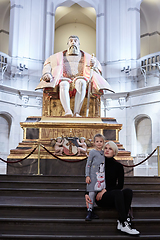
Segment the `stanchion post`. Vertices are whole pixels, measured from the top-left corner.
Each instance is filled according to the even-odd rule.
[[[38,174],[36,175],[40,175],[40,144],[39,142],[38,149]]]
[[[157,146],[157,153],[158,167],[158,176],[160,176],[160,162],[159,149],[160,146]]]

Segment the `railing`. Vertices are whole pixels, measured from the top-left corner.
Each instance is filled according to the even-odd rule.
[[[0,53],[0,65],[1,77],[1,81],[3,81],[3,77],[6,70],[7,70],[8,64],[8,59],[7,55],[6,55],[1,52]]]
[[[141,67],[140,65],[141,74],[143,75],[144,79],[144,85],[146,88],[147,84],[147,74],[150,74],[152,70],[153,74],[153,76],[159,78],[158,84],[160,84],[160,52],[155,52],[157,53],[150,54],[141,58],[140,61],[140,63]],[[158,75],[154,74],[155,72],[153,71],[158,70]]]
[[[158,84],[160,84],[160,52],[156,52],[145,56],[137,60],[137,66],[136,68],[132,68],[129,66],[126,68],[121,69],[121,72],[125,72],[123,73],[127,74],[127,78],[130,78],[131,81],[137,83],[136,89],[148,86],[148,85],[153,86],[156,84],[157,86],[157,81],[153,81],[148,84],[148,80],[147,78],[151,77],[155,77],[159,79]],[[155,73],[158,69],[158,74],[155,74]],[[144,82],[144,84],[139,84],[140,82]],[[136,77],[138,79],[135,81]],[[132,88],[133,90],[133,85]]]
[[[6,163],[12,163],[12,164],[24,161],[25,160],[34,153],[37,148],[38,148],[38,166],[37,175],[43,175],[40,172],[40,148],[42,147],[44,150],[57,159],[61,160],[62,161],[71,163],[75,163],[85,160],[87,160],[87,157],[86,157],[79,159],[75,160],[63,159],[63,157],[61,157],[61,158],[49,151],[45,146],[40,143],[38,143],[36,147],[25,157],[23,159],[12,161],[5,160],[0,157],[0,160]],[[134,165],[129,165],[121,164],[125,167],[132,167],[132,168],[136,167],[141,164],[148,160],[157,150],[157,154],[158,170],[158,176],[160,176],[160,155],[159,157],[160,151],[160,146],[157,146],[152,152],[152,153],[148,155],[145,159],[138,163]],[[76,155],[77,154],[73,155],[76,156]]]
[[[140,63],[141,67],[143,67],[146,71],[150,71],[156,69],[160,70],[159,69],[160,56],[160,52],[155,52],[157,53],[153,53],[145,56],[141,58],[140,59]]]
[[[7,64],[8,63],[8,59],[7,55],[6,55],[1,52],[0,53],[0,68],[1,68]]]

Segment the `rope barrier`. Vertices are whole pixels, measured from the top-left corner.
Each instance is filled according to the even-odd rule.
[[[132,172],[133,171],[133,167],[131,170],[125,172],[125,174],[128,174]]]
[[[17,163],[22,161],[26,159],[31,155],[33,154],[37,147],[37,146],[29,153],[31,154],[29,154],[25,157],[22,159],[14,161],[8,161],[1,158],[0,159],[2,161],[6,163]]]
[[[56,158],[62,161],[69,162],[73,162],[71,163],[82,161],[87,159],[87,157],[83,159],[74,161],[70,160],[62,159],[57,156],[53,154],[46,148],[41,144],[40,144],[47,152]],[[125,167],[135,167],[141,164],[147,160],[154,154],[157,149],[157,147],[148,157],[137,164],[133,165],[129,165],[121,164]]]
[[[76,160],[72,161],[74,160],[69,160],[63,159],[50,152],[44,145],[40,144],[40,146],[41,146],[51,155],[59,160],[66,162],[74,163],[77,162],[83,161],[87,159],[87,157],[86,157],[82,159]],[[14,161],[8,161],[1,158],[0,159],[2,161],[6,163],[17,163],[23,161],[33,154],[37,148],[39,146],[37,145],[27,156],[22,159]],[[135,167],[141,164],[147,160],[154,154],[157,149],[158,148],[154,149],[152,153],[143,160],[140,162],[134,165],[127,165],[120,163],[125,167]],[[75,154],[74,156],[76,156]]]
[[[141,164],[147,160],[154,154],[157,149],[158,148],[154,149],[152,153],[148,156],[146,157],[148,158],[146,158],[140,162],[134,165],[129,165],[121,164],[125,167],[135,167]]]
[[[45,147],[41,144],[40,144],[47,152],[56,158],[62,161],[73,163],[82,161],[87,159],[89,157],[83,158],[85,159],[73,160],[75,161],[71,160],[68,160],[60,158],[52,153]],[[76,156],[75,154],[74,156]]]

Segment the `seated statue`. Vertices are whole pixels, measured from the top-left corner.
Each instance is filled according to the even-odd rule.
[[[62,52],[59,52],[52,55],[45,61],[43,69],[43,74],[40,82],[36,89],[45,88],[49,87],[54,89],[58,86],[59,91],[59,95],[61,103],[65,112],[65,117],[81,117],[80,113],[84,99],[86,95],[86,90],[90,81],[91,81],[91,90],[92,94],[102,95],[104,90],[108,90],[114,92],[111,88],[107,81],[101,76],[102,72],[101,66],[99,62],[96,58],[85,52],[80,50],[79,45],[80,47],[80,42],[78,37],[73,35],[69,37],[68,42],[68,49]],[[75,94],[74,111],[73,113],[70,107],[70,94],[72,91],[72,95]]]

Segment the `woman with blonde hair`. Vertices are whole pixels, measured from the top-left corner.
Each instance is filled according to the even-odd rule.
[[[105,143],[104,147],[105,165],[105,178],[106,188],[99,192],[96,196],[96,204],[100,207],[109,209],[112,208],[116,208],[117,212],[118,212],[119,218],[117,221],[118,225],[117,224],[117,229],[123,232],[127,233],[131,235],[136,235],[141,234],[137,230],[132,228],[131,225],[131,219],[129,216],[129,208],[130,210],[133,194],[132,190],[128,188],[124,189],[123,190],[124,180],[124,172],[123,165],[119,162],[114,159],[114,158],[118,153],[118,148],[116,144],[112,141],[108,141],[110,142]],[[87,207],[91,200],[88,194],[86,193],[85,197]]]

